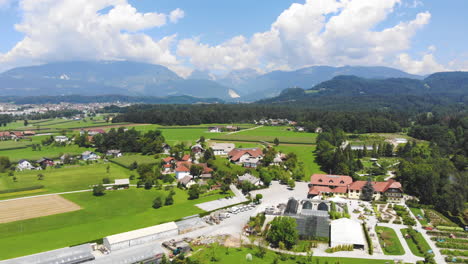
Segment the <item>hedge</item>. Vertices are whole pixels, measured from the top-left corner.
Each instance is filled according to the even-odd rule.
[[[460,250],[455,250],[444,249],[440,250],[440,252],[442,255],[457,256],[461,256],[468,257],[468,251]]]
[[[440,248],[460,249],[468,250],[468,244],[453,243],[449,242],[436,242],[436,246]]]
[[[36,185],[34,186],[25,187],[21,188],[9,189],[0,191],[0,194],[11,193],[24,191],[28,191],[32,190],[41,189],[45,187],[42,185]]]
[[[371,239],[367,229],[365,223],[363,223],[362,226],[364,230],[365,235],[368,245],[368,251],[370,255],[373,255],[373,248],[372,239]]]
[[[460,227],[444,226],[436,226],[436,228],[440,230],[453,231],[464,231],[464,229]]]

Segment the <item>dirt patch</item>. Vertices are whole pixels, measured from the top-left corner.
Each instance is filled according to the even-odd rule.
[[[79,210],[82,208],[74,203],[58,195],[50,195],[46,196],[6,201],[0,202],[0,223],[5,223],[28,219],[51,215]]]
[[[224,242],[224,246],[227,247],[237,248],[241,246],[241,240],[238,238],[231,236],[228,236]]]

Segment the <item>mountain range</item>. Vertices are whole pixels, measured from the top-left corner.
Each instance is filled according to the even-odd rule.
[[[351,75],[363,78],[377,80],[392,78],[402,78],[416,80],[421,80],[425,77],[410,74],[396,69],[383,67],[343,66],[345,67],[314,66],[291,71],[275,71],[263,74],[253,69],[246,69],[233,71],[223,76],[218,76],[202,71],[194,71],[188,78],[183,78],[164,66],[130,61],[72,61],[44,64],[44,65],[15,68],[0,74],[0,93],[4,96],[54,96],[78,94],[92,96],[97,95],[116,94],[130,96],[148,96],[159,97],[183,95],[202,98],[218,98],[231,102],[236,101],[251,102],[266,98],[278,96],[284,89],[296,87],[308,89],[342,75]]]

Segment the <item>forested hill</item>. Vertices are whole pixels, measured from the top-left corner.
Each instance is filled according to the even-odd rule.
[[[346,108],[362,108],[362,104],[367,104],[371,109],[380,108],[394,108],[398,109],[408,107],[412,108],[415,107],[419,110],[427,110],[432,107],[436,106],[452,104],[465,104],[468,100],[468,72],[447,72],[433,74],[422,80],[403,78],[375,79],[367,79],[354,76],[338,76],[328,81],[323,82],[308,90],[304,90],[299,88],[292,88],[284,90],[278,97],[262,100],[258,103],[296,103],[312,105],[321,104],[328,109],[338,107],[339,104]]]

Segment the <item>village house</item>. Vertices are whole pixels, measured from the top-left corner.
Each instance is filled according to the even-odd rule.
[[[35,169],[35,168],[29,161],[22,159],[24,160],[20,160],[17,165],[16,168],[18,171],[31,170]]]
[[[315,131],[313,132],[318,133],[322,133],[323,131],[324,130],[320,127],[315,128]]]
[[[18,131],[14,131],[10,133],[11,139],[16,140],[16,139],[20,139],[24,138],[24,136],[23,132]]]
[[[119,189],[121,188],[128,189],[130,185],[130,180],[128,179],[115,179],[113,186],[115,188]]]
[[[228,157],[230,161],[236,164],[243,165],[244,167],[255,168],[259,165],[260,161],[263,157],[264,156],[263,152],[261,148],[235,148],[228,153]]]
[[[60,143],[67,142],[69,140],[67,136],[63,136],[63,135],[61,136],[56,136],[54,137],[54,141]]]
[[[87,160],[93,161],[99,159],[99,156],[95,153],[90,151],[86,151],[84,152],[83,152],[81,156],[82,160],[89,161]]]
[[[304,132],[305,130],[305,128],[300,126],[296,126],[298,127],[295,127],[295,130],[298,132]]]
[[[229,152],[235,148],[235,144],[231,143],[222,143],[210,142],[210,146],[213,150],[214,155],[219,156],[224,156],[228,155]]]
[[[316,174],[311,175],[311,181],[309,185],[309,189],[308,196],[309,198],[314,197],[318,195],[324,194],[328,194],[332,193],[338,196],[346,196],[347,192],[347,187],[353,182],[352,177],[343,175],[338,175]]]
[[[203,153],[205,151],[203,147],[199,144],[195,144],[197,145],[193,145],[191,148],[191,152],[197,154]]]
[[[168,155],[170,154],[171,148],[168,144],[164,143],[162,144],[163,154]]]
[[[33,136],[37,133],[34,131],[24,131],[23,134],[25,136]]]
[[[237,131],[239,130],[239,127],[238,126],[228,125],[226,127],[227,132],[228,131],[232,131],[230,132]]]
[[[208,132],[213,133],[217,133],[222,132],[222,128],[220,127],[214,126],[216,127],[210,127],[208,128]]]
[[[0,140],[10,140],[11,138],[10,132],[8,131],[0,131]]]
[[[188,175],[178,180],[178,184],[179,183],[185,187],[188,188],[193,185],[197,183],[194,181],[192,176]]]
[[[103,134],[106,132],[102,129],[90,129],[88,130],[82,130],[80,131],[80,135],[82,135],[86,133],[87,131],[88,136],[93,136],[99,134]]]
[[[167,157],[163,159],[162,160],[162,165],[163,169],[162,173],[169,174],[167,173],[172,173],[175,166],[176,160],[174,157]]]
[[[106,156],[119,157],[123,156],[122,155],[121,151],[119,150],[109,150],[106,152]]]
[[[384,182],[378,182],[372,181],[371,183],[374,189],[373,200],[377,200],[388,199],[386,201],[400,203],[403,197],[403,192],[402,187],[400,183],[392,179],[388,181]],[[362,195],[362,188],[366,185],[367,181],[354,181],[348,188],[348,198],[355,199],[360,199]]]
[[[54,166],[55,164],[55,162],[51,159],[43,157],[43,158],[40,159],[35,162],[40,165],[42,167]]]
[[[196,165],[202,167],[203,169],[201,175],[205,175],[206,178],[209,173],[210,176],[213,171],[213,169],[209,168],[206,163],[193,164],[192,162],[188,161],[177,161],[176,164],[175,170],[176,178],[179,180],[183,178],[188,175],[193,177],[196,175],[191,175],[190,173],[190,169],[192,165]]]
[[[251,183],[251,184],[255,186],[259,186],[263,185],[263,182],[258,178],[248,173],[245,174],[240,176],[236,176],[238,177],[238,182],[241,184],[246,181]]]
[[[309,187],[308,197],[310,198],[324,194],[332,194],[336,196],[349,198],[352,199],[360,199],[362,195],[362,190],[368,181],[353,181],[350,176],[338,175],[315,174],[311,176],[311,180]],[[373,200],[380,200],[385,199],[390,202],[394,202],[398,203],[402,201],[403,197],[403,191],[400,183],[392,179],[385,182],[371,182],[374,189]]]

